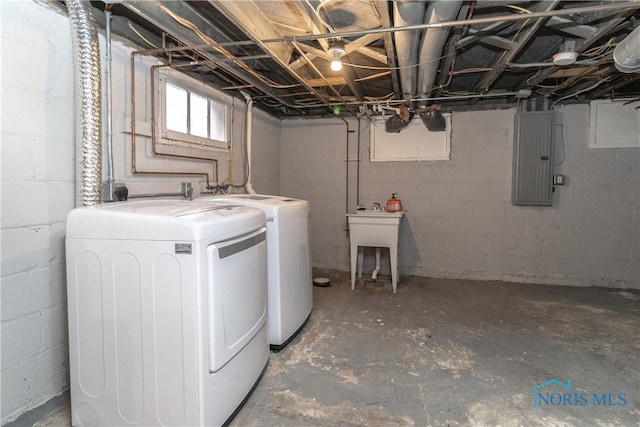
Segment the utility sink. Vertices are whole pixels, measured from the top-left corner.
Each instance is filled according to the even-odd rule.
[[[350,234],[351,272],[351,281],[352,289],[355,289],[356,268],[358,278],[362,278],[362,264],[363,252],[359,248],[364,246],[377,247],[389,247],[393,292],[397,293],[397,285],[398,269],[397,265],[398,251],[399,227],[402,219],[404,215],[404,211],[398,212],[392,212],[369,210],[364,210],[354,214],[347,214],[349,226]]]
[[[374,217],[379,218],[377,217],[388,218],[400,218],[404,215],[404,211],[398,212],[389,212],[382,210],[358,210],[355,215],[359,217]],[[352,216],[355,214],[347,214],[347,216]]]

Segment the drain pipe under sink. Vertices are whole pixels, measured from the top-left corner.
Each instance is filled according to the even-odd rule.
[[[246,105],[245,120],[245,138],[246,158],[247,156],[246,163],[247,171],[245,188],[248,194],[256,194],[252,184],[252,161],[251,157],[252,151],[252,110],[253,100],[246,92],[241,92],[247,101]]]
[[[372,280],[376,280],[380,270],[381,247],[376,247],[375,250],[375,268],[372,274],[371,278]]]

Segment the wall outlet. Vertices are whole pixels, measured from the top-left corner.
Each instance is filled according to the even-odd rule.
[[[566,180],[564,175],[553,175],[553,185],[565,185]]]

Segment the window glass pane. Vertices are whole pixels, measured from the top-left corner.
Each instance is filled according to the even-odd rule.
[[[166,87],[166,128],[178,132],[187,133],[187,90],[167,82]]]
[[[196,136],[207,138],[208,136],[208,129],[207,125],[208,119],[208,103],[207,98],[201,96],[190,92],[190,134]]]
[[[226,106],[222,104],[211,100],[210,131],[211,129],[210,138],[213,139],[226,142]]]

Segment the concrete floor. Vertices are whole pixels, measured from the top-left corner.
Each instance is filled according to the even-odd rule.
[[[418,426],[625,425],[640,425],[640,292],[615,289],[564,287],[440,279],[402,278],[397,295],[392,295],[390,282],[380,286],[360,282],[354,292],[350,289],[348,273],[325,270],[315,273],[331,279],[332,287],[314,288],[315,308],[304,331],[283,351],[273,354],[264,378],[230,426]],[[68,403],[35,424],[39,427],[69,425]],[[552,379],[565,383],[571,380],[570,389],[554,383],[537,389],[543,397],[534,408],[534,388]]]

